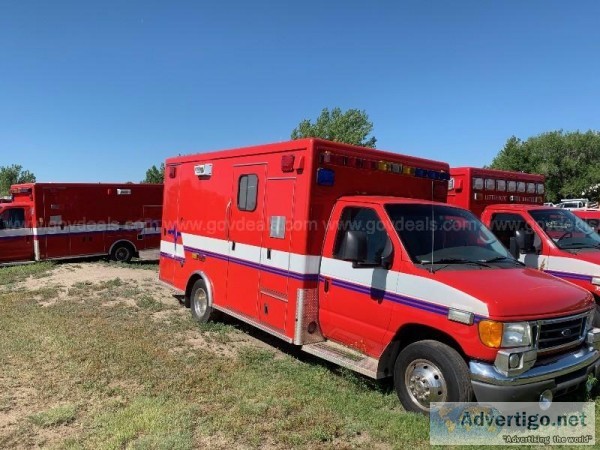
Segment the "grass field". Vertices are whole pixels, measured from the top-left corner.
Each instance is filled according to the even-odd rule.
[[[0,448],[48,447],[53,448],[147,449],[234,448],[428,448],[429,426],[427,418],[403,411],[389,383],[374,382],[313,358],[233,320],[200,326],[192,321],[188,311],[156,281],[156,266],[120,266],[101,263],[85,263],[60,265],[40,264],[0,269]]]

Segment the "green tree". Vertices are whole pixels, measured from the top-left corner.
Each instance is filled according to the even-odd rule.
[[[14,184],[27,183],[36,181],[35,175],[27,170],[23,170],[22,166],[18,165],[12,165],[8,166],[0,166],[0,196],[6,196],[9,194],[10,186]]]
[[[523,141],[513,136],[508,139],[504,147],[493,160],[490,167],[494,169],[508,170],[542,174],[546,176],[546,197],[548,201],[556,202],[563,198],[581,197],[586,192],[590,192],[590,187],[600,184],[600,132],[590,130],[586,132],[565,132],[558,130],[531,137]]]
[[[165,166],[162,162],[158,168],[154,165],[147,170],[145,178],[142,182],[145,183],[153,183],[160,184],[164,183],[164,176]]]
[[[320,115],[313,124],[309,119],[302,120],[298,126],[291,132],[291,139],[298,139],[310,137],[317,137],[333,141],[368,147],[375,148],[376,140],[375,136],[367,137],[373,131],[373,125],[365,111],[356,109],[350,109],[345,112],[336,107],[330,111],[326,108],[323,109]]]

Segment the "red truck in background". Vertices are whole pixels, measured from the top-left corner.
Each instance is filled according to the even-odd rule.
[[[590,374],[600,376],[600,329],[593,329],[594,302],[590,293],[576,286],[519,264],[471,212],[446,203],[449,166],[445,163],[315,139],[302,140],[171,158],[166,161],[163,223],[159,278],[183,293],[194,318],[203,323],[224,312],[319,357],[376,379],[392,377],[401,402],[407,410],[429,413],[431,401],[504,401],[535,400],[546,401],[581,387]]]
[[[511,252],[518,259],[529,267],[535,268],[583,287],[593,294],[597,303],[600,302],[600,236],[578,216],[576,211],[548,206],[543,206],[544,180],[543,175],[537,175],[468,167],[450,169],[451,179],[449,185],[448,202],[467,208],[479,216],[483,222]],[[600,306],[598,306],[594,325],[600,327]]]
[[[83,256],[106,255],[117,261],[128,261],[140,251],[159,247],[163,186],[156,184],[112,184],[31,183],[14,185],[10,189],[13,201],[0,203],[0,263],[7,263],[71,258]]]

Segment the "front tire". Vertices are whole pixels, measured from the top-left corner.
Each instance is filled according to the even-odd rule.
[[[428,415],[431,410],[430,402],[467,402],[473,399],[473,393],[468,368],[464,360],[456,350],[441,342],[430,340],[424,340],[409,345],[399,353],[394,368],[394,383],[397,394],[404,408],[408,411],[423,413]]]
[[[215,310],[210,303],[208,291],[205,283],[202,279],[198,279],[193,286],[190,295],[190,306],[192,315],[195,320],[200,323],[206,323],[215,320],[218,316],[218,311]]]

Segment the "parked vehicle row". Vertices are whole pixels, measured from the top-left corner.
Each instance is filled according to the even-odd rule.
[[[433,402],[500,401],[548,401],[583,387],[589,376],[600,377],[600,326],[597,301],[600,295],[600,236],[569,210],[544,206],[544,178],[540,176],[470,168],[450,169],[447,163],[315,139],[301,140],[171,158],[165,162],[165,186],[124,184],[25,184],[11,187],[12,201],[0,203],[0,263],[101,254],[126,262],[140,250],[160,245],[159,278],[181,292],[196,321],[205,322],[224,312],[323,359],[376,379],[392,378],[401,403],[407,410],[428,413]]]

